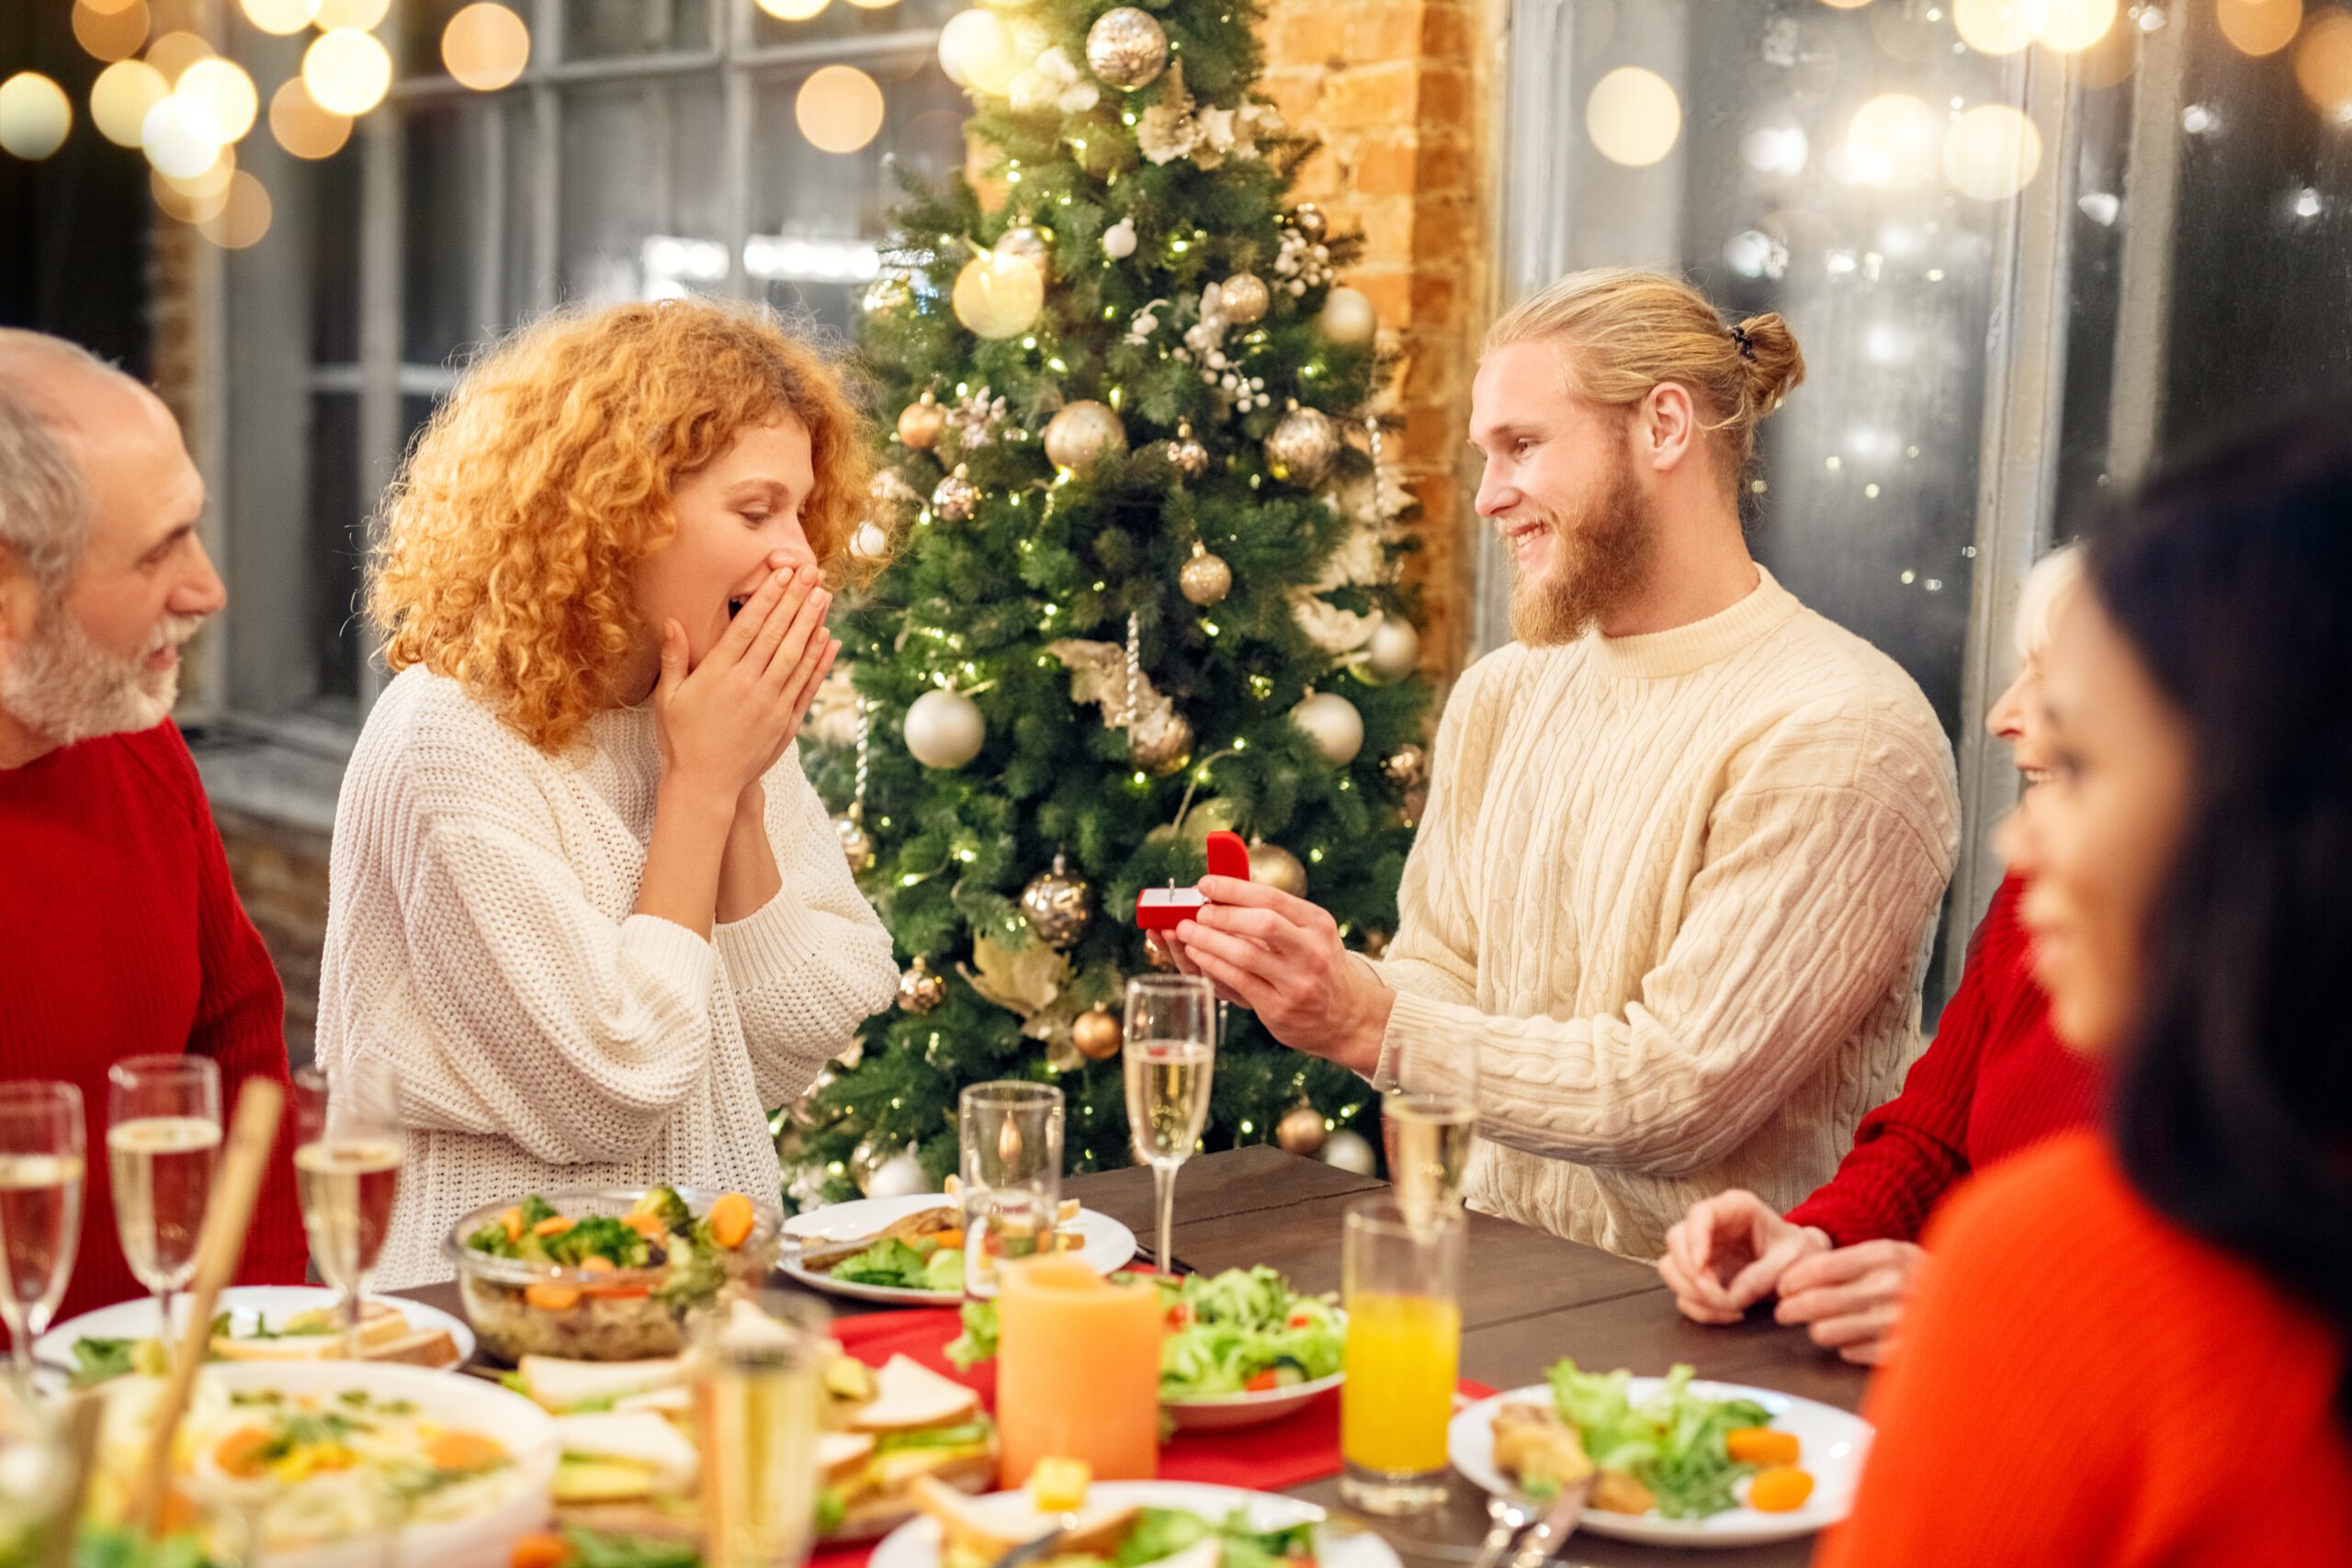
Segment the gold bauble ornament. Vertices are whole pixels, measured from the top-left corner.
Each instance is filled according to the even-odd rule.
[[[1167,66],[1170,42],[1159,20],[1135,6],[1123,6],[1106,12],[1094,22],[1087,35],[1086,56],[1089,67],[1098,78],[1108,85],[1130,91],[1145,86],[1157,78]]]
[[[1037,936],[1056,949],[1065,950],[1076,944],[1084,935],[1093,917],[1094,888],[1089,879],[1069,870],[1065,856],[1057,852],[1050,870],[1029,880],[1019,897],[1019,908]]]
[[[1209,468],[1210,455],[1204,446],[1195,438],[1188,421],[1180,422],[1177,434],[1163,444],[1163,454],[1170,465],[1186,479],[1198,479]]]
[[[1220,603],[1232,588],[1232,573],[1229,565],[1221,558],[1196,543],[1193,556],[1180,568],[1179,585],[1183,597],[1195,605],[1205,607]]]
[[[958,464],[955,470],[942,479],[933,492],[931,505],[933,512],[944,521],[958,522],[969,519],[976,510],[979,497],[978,487],[971,482],[963,465]]]
[[[1328,231],[1328,222],[1322,211],[1314,204],[1302,202],[1292,213],[1292,224],[1309,243],[1322,242]]]
[[[1051,231],[1034,224],[1023,223],[1007,230],[995,243],[991,250],[999,257],[1010,257],[1025,262],[1036,268],[1041,276],[1050,281],[1052,274]]]
[[[899,1006],[908,1012],[918,1015],[927,1014],[941,1005],[945,997],[945,978],[929,970],[924,957],[919,955],[900,977],[898,988]]]
[[[1293,406],[1282,418],[1264,441],[1264,450],[1274,477],[1303,489],[1312,489],[1328,477],[1340,454],[1341,441],[1338,425],[1329,415],[1310,407]]]
[[[1416,743],[1406,743],[1389,754],[1383,761],[1382,771],[1388,779],[1401,789],[1411,790],[1422,784],[1427,780],[1427,756],[1424,748]]]
[[[1146,949],[1147,959],[1151,969],[1160,972],[1173,972],[1177,967],[1175,961],[1160,942],[1147,941]]]
[[[832,820],[846,863],[854,875],[862,873],[872,866],[876,859],[872,838],[864,827],[860,817],[854,812],[836,817]]]
[[[958,321],[978,336],[990,339],[1014,338],[1029,331],[1037,321],[1044,304],[1045,280],[1040,269],[1018,256],[991,254],[976,256],[960,270],[952,291],[952,307]]]
[[[1057,412],[1047,423],[1042,438],[1046,457],[1058,468],[1067,468],[1084,477],[1106,457],[1126,451],[1128,443],[1125,425],[1117,412],[1105,404],[1091,399],[1069,403]]]
[[[1170,713],[1164,720],[1147,730],[1131,730],[1130,758],[1137,768],[1156,776],[1164,776],[1181,770],[1191,761],[1194,734],[1191,723],[1180,714]]]
[[[1253,325],[1263,319],[1271,304],[1271,292],[1263,280],[1254,274],[1244,272],[1228,276],[1220,286],[1219,290],[1225,313],[1230,322],[1242,326]]]
[[[1081,1014],[1074,1021],[1072,1028],[1073,1043],[1081,1055],[1091,1061],[1109,1060],[1119,1054],[1123,1042],[1123,1027],[1119,1019],[1108,1010],[1097,1008]]]
[[[1275,1140],[1283,1150],[1297,1156],[1311,1157],[1318,1153],[1323,1146],[1327,1134],[1324,1116],[1310,1104],[1301,1104],[1283,1113],[1277,1124]]]
[[[1251,881],[1295,897],[1305,897],[1307,886],[1306,868],[1298,858],[1282,847],[1254,840],[1249,846]]]
[[[928,450],[936,445],[946,427],[946,412],[927,390],[917,402],[908,405],[898,417],[897,433],[901,443],[912,449]]]

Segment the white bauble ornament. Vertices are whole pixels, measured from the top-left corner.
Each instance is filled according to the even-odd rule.
[[[1366,648],[1366,664],[1370,671],[1384,681],[1402,680],[1418,669],[1420,649],[1418,632],[1409,621],[1395,616],[1385,616]]]
[[[1142,87],[1157,78],[1166,67],[1170,52],[1168,36],[1159,21],[1148,13],[1134,6],[1121,6],[1102,14],[1089,29],[1085,53],[1090,69],[1105,85],[1130,91]]]
[[[909,707],[903,729],[909,752],[926,767],[958,769],[976,757],[985,739],[985,721],[977,705],[961,693],[942,688],[925,693]]]
[[[1123,260],[1132,255],[1137,247],[1138,236],[1132,220],[1125,218],[1105,231],[1102,237],[1101,243],[1105,254],[1114,260]]]
[[[1332,693],[1312,694],[1292,710],[1292,721],[1314,740],[1318,750],[1334,767],[1343,767],[1352,761],[1363,744],[1364,733],[1361,713],[1347,699]]]
[[[909,1148],[891,1156],[875,1168],[865,1187],[865,1195],[872,1199],[903,1198],[931,1192],[933,1189],[912,1149]]]
[[[1325,1163],[1354,1174],[1371,1176],[1375,1168],[1375,1154],[1368,1140],[1351,1129],[1342,1129],[1331,1134],[1319,1156]]]
[[[993,252],[975,257],[960,270],[953,288],[952,306],[957,320],[978,337],[1002,339],[1019,336],[1035,325],[1042,310],[1046,282],[1040,269],[1017,254],[1000,254]]]
[[[888,534],[877,524],[868,521],[861,524],[854,534],[850,547],[853,556],[861,561],[876,562],[886,558],[889,550]]]
[[[1371,342],[1377,329],[1376,310],[1368,296],[1351,288],[1341,287],[1330,290],[1318,320],[1323,331],[1335,344],[1357,345]]]
[[[1090,473],[1103,457],[1128,450],[1128,436],[1119,413],[1097,400],[1083,400],[1067,404],[1050,418],[1043,434],[1043,446],[1046,457],[1057,467],[1070,468],[1081,476]]]

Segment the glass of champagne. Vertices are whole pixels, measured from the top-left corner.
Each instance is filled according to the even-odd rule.
[[[1411,1223],[1426,1225],[1462,1211],[1464,1176],[1475,1142],[1479,1096],[1478,1063],[1474,1052],[1443,1055],[1423,1052],[1407,1062],[1383,1102],[1383,1131],[1387,1160],[1397,1203]]]
[[[348,1062],[332,1085],[320,1068],[307,1066],[294,1075],[297,1145],[294,1159],[300,1201],[314,1263],[322,1280],[338,1292],[346,1359],[358,1359],[364,1286],[381,1249],[397,1195],[405,1141],[398,1115],[398,1073],[393,1064],[380,1058],[359,1058]]]
[[[30,1388],[33,1339],[46,1331],[68,1284],[78,1248],[85,1165],[85,1108],[80,1089],[68,1082],[20,1081],[0,1084],[0,1314],[10,1333],[12,1364],[22,1387]]]
[[[1154,1170],[1158,1219],[1156,1267],[1164,1275],[1177,1272],[1172,1247],[1173,1201],[1176,1174],[1198,1144],[1209,1110],[1217,1029],[1217,1003],[1210,981],[1195,976],[1148,975],[1130,979],[1126,993],[1123,1047],[1125,1093],[1136,1156]]]
[[[1003,1080],[967,1086],[958,1100],[959,1159],[966,1245],[966,1294],[982,1299],[996,1294],[999,1261],[1052,1250],[1057,1217],[1066,1111],[1063,1091],[1051,1086],[1024,1080]]]
[[[181,1055],[130,1056],[110,1068],[107,1149],[116,1224],[123,1252],[133,1275],[156,1297],[160,1338],[168,1348],[175,1340],[170,1309],[172,1294],[188,1285],[197,1267],[198,1244],[222,1137],[221,1086],[218,1065],[208,1057]]]
[[[694,1387],[695,1416],[704,1463],[701,1491],[707,1568],[796,1568],[808,1558],[813,1540],[820,1467],[817,1453],[827,1320],[823,1306],[807,1296],[759,1290],[704,1314],[695,1322]]]
[[[1352,1506],[1369,1513],[1392,1516],[1425,1513],[1446,1501],[1447,1437],[1457,1378],[1460,1339],[1459,1281],[1469,1221],[1458,1213],[1418,1223],[1395,1198],[1376,1194],[1349,1207],[1343,1238],[1343,1295],[1347,1316],[1343,1359],[1341,1495]]]

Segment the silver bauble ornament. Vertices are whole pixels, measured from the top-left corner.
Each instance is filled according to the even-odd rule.
[[[1127,435],[1119,413],[1099,400],[1083,400],[1066,405],[1048,421],[1042,438],[1046,457],[1057,467],[1069,468],[1082,476],[1091,471],[1103,457],[1127,450]]]
[[[1156,776],[1162,776],[1179,771],[1191,761],[1194,734],[1192,725],[1182,714],[1169,713],[1163,721],[1147,729],[1131,729],[1130,759],[1137,768]]]
[[[1052,276],[1051,231],[1034,224],[1023,223],[1008,230],[993,243],[992,250],[996,255],[1012,257],[1028,262],[1049,282]]]
[[[1188,421],[1182,421],[1179,425],[1177,434],[1163,443],[1163,453],[1170,464],[1186,479],[1198,479],[1205,473],[1210,464],[1210,455],[1205,447],[1194,435]]]
[[[1050,870],[1031,879],[1023,887],[1019,898],[1020,910],[1038,937],[1058,951],[1074,946],[1084,935],[1093,918],[1094,889],[1089,879],[1069,870],[1065,856],[1057,852]]]
[[[1375,1156],[1373,1146],[1366,1138],[1351,1129],[1340,1129],[1331,1134],[1321,1154],[1325,1163],[1357,1175],[1370,1176],[1375,1168]]]
[[[858,816],[853,813],[835,817],[832,820],[845,861],[854,876],[873,866],[875,856],[873,840]]]
[[[1108,85],[1130,91],[1150,84],[1167,67],[1170,40],[1158,19],[1135,6],[1123,6],[1106,12],[1094,22],[1087,35],[1086,56],[1089,67],[1098,78]]]
[[[927,450],[936,446],[946,426],[946,412],[930,392],[925,392],[918,400],[903,409],[897,421],[897,433],[900,442],[910,448]]]
[[[1418,787],[1427,781],[1427,756],[1424,748],[1417,743],[1408,743],[1397,748],[1382,763],[1383,774],[1401,789],[1410,790]]]
[[[1297,857],[1283,848],[1255,840],[1249,846],[1251,881],[1294,897],[1305,897],[1307,886],[1306,870]]]
[[[969,519],[976,511],[979,497],[978,487],[971,482],[963,465],[959,464],[955,470],[941,479],[931,496],[931,509],[941,520],[958,522]]]
[[[944,976],[931,972],[924,958],[919,955],[908,969],[902,972],[898,987],[898,1000],[900,1008],[914,1015],[927,1014],[941,1005],[945,997],[945,980]]]
[[[1303,489],[1312,489],[1329,476],[1341,450],[1340,433],[1335,421],[1320,411],[1308,407],[1294,407],[1285,413],[1264,441],[1264,450],[1274,477]]]
[[[1285,1151],[1297,1156],[1312,1157],[1324,1146],[1329,1132],[1323,1115],[1310,1104],[1301,1104],[1283,1113],[1277,1125],[1275,1137],[1279,1145]]]
[[[908,751],[924,766],[956,770],[976,757],[985,739],[986,723],[977,705],[961,693],[941,688],[922,694],[909,708],[903,728]]]
[[[1328,222],[1322,211],[1312,203],[1300,203],[1292,214],[1292,224],[1309,243],[1322,242],[1328,231]]]
[[[1253,325],[1263,319],[1271,303],[1271,294],[1267,285],[1256,275],[1243,271],[1229,276],[1220,286],[1219,291],[1225,313],[1230,322],[1242,326]]]
[[[1107,1009],[1096,1008],[1080,1015],[1072,1026],[1073,1043],[1081,1055],[1091,1061],[1105,1061],[1118,1055],[1123,1043],[1123,1026],[1119,1018]]]
[[[892,1156],[876,1168],[864,1188],[866,1197],[876,1200],[905,1198],[931,1192],[933,1189],[912,1149],[909,1148]]]
[[[869,1138],[860,1142],[854,1149],[847,1163],[850,1177],[862,1193],[875,1172],[888,1156],[886,1152],[876,1147]]]
[[[1336,767],[1343,767],[1352,761],[1362,748],[1364,736],[1362,716],[1352,704],[1334,693],[1312,694],[1292,710],[1292,721],[1310,737],[1328,761]]]
[[[1222,558],[1195,544],[1194,554],[1180,568],[1179,585],[1184,599],[1196,605],[1205,607],[1221,603],[1232,587],[1232,570]]]
[[[1392,615],[1385,616],[1366,647],[1366,669],[1384,681],[1399,681],[1414,672],[1419,664],[1420,644],[1417,629],[1406,619]]]

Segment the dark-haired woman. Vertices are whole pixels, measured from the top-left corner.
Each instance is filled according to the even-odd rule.
[[[2050,649],[2045,681],[2056,773],[2004,827],[2004,851],[2030,884],[2021,910],[2059,1034],[2078,1047],[2116,1056],[2109,1129],[2061,1135],[1964,1190],[1929,1234],[1936,1265],[1907,1314],[1905,1351],[1873,1391],[1870,1412],[1881,1429],[1850,1523],[1826,1544],[1823,1563],[2060,1565],[2352,1563],[2352,1386],[2346,1379],[2346,1335],[2352,1323],[2352,1013],[2343,995],[2352,935],[2352,445],[2338,416],[2241,445],[2159,480],[2093,535],[2089,593]]]

